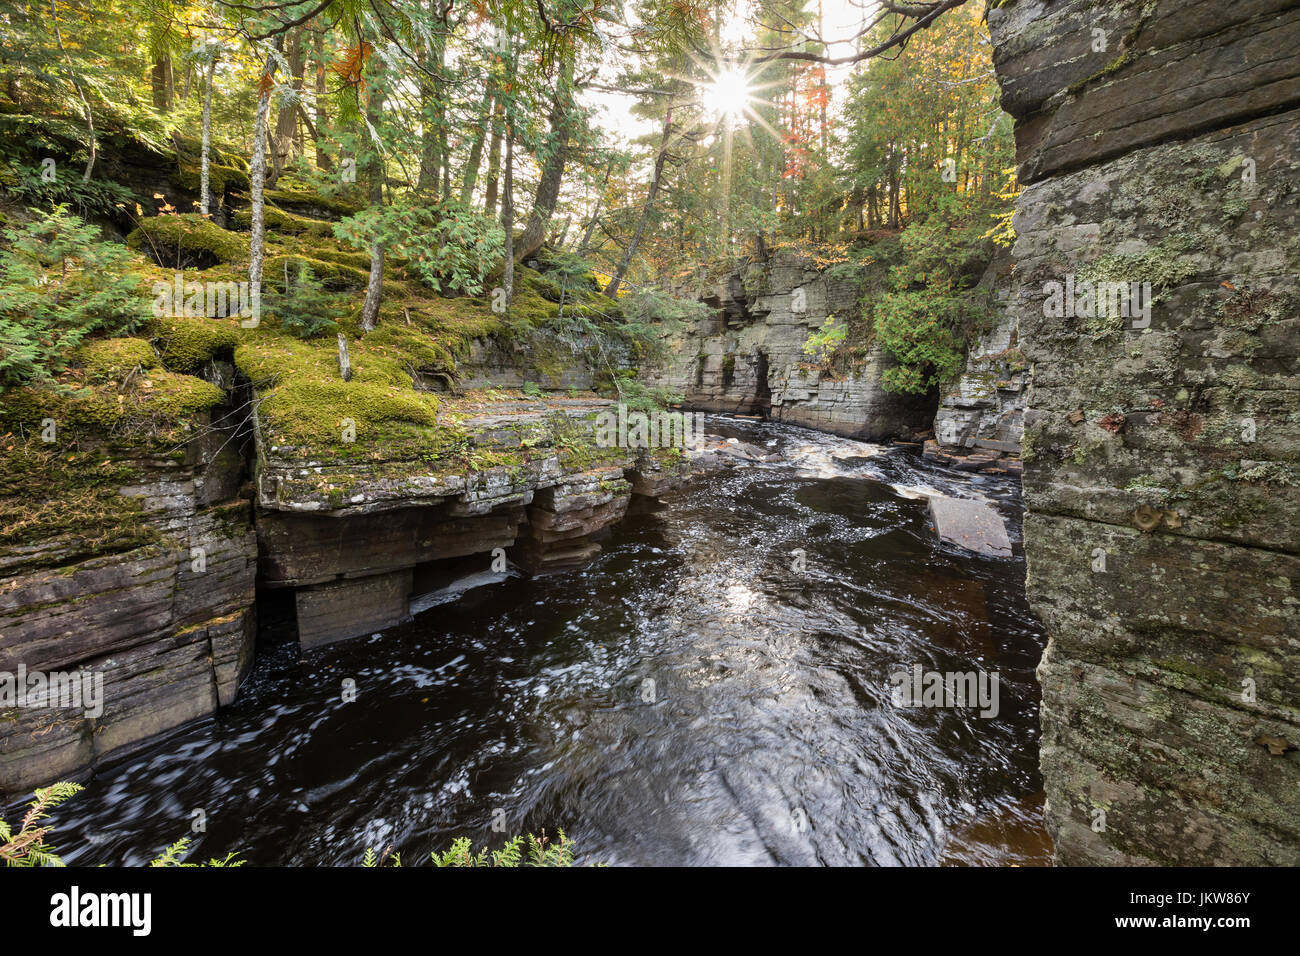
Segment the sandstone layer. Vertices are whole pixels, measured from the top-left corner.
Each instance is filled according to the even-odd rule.
[[[1295,864],[1300,861],[1300,556],[1296,533],[1300,512],[1300,68],[1300,9],[1294,2],[1126,2],[1010,0],[988,12],[1004,108],[1015,117],[1020,180],[1014,251],[1020,343],[1034,373],[1023,433],[1029,599],[1051,635],[1039,672],[1043,688],[1041,759],[1057,861],[1062,864]],[[1045,306],[1052,281],[1151,283],[1150,317]]]
[[[811,362],[803,349],[811,334],[822,328],[832,315],[842,323],[849,314],[860,310],[861,288],[855,282],[836,278],[806,258],[778,252],[765,261],[754,261],[722,279],[704,301],[712,307],[712,314],[682,330],[669,343],[674,358],[664,367],[646,377],[685,396],[683,407],[707,411],[755,415],[858,439],[918,438],[931,427],[936,396],[893,394],[882,387],[881,376],[894,360],[879,346],[872,347],[863,362],[848,375],[833,375]]]

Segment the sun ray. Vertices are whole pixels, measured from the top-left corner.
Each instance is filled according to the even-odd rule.
[[[719,71],[708,83],[700,87],[701,103],[720,120],[736,121],[750,112],[750,104],[753,99],[749,79],[743,71],[735,67],[728,66]]]

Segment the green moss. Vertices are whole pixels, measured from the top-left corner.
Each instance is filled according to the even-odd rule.
[[[385,424],[404,423],[428,427],[436,425],[437,396],[415,391],[408,368],[409,358],[392,344],[365,338],[350,345],[354,376],[346,383],[339,377],[336,344],[249,336],[235,351],[235,364],[254,384],[262,398],[258,416],[266,439],[273,444],[355,445],[368,446],[381,438]],[[342,420],[351,419],[355,424],[355,443],[344,442]]]
[[[176,263],[206,265],[247,261],[249,253],[247,238],[223,229],[210,221],[195,214],[165,215],[144,219],[127,237],[128,246],[148,254],[160,264],[166,266]]]
[[[219,386],[194,376],[162,372],[151,375],[152,393],[147,396],[147,406],[151,414],[172,421],[183,422],[196,414],[213,408],[225,402],[226,394]]]
[[[362,271],[368,277],[372,257],[367,253],[356,251],[349,251],[332,248],[323,244],[319,244],[312,247],[311,255],[321,261],[347,266]]]
[[[329,222],[296,215],[268,205],[264,210],[264,222],[267,230],[284,235],[308,235],[316,237],[326,237],[332,235],[332,226]],[[233,225],[242,230],[251,229],[252,210],[241,210],[236,212],[232,218]]]
[[[351,265],[300,255],[275,255],[266,260],[264,266],[264,281],[273,282],[279,277],[283,276],[287,267],[290,275],[296,275],[303,266],[309,268],[328,290],[357,290],[365,288],[369,280],[368,266],[364,269]]]
[[[173,318],[161,317],[153,320],[148,328],[157,345],[165,365],[172,370],[185,373],[196,373],[203,364],[217,356],[220,352],[232,349],[239,339],[239,330],[235,320],[197,317],[189,318]]]
[[[187,134],[173,129],[170,133],[170,139],[179,162],[196,166],[201,162],[202,141],[200,136]],[[209,148],[210,163],[227,166],[248,173],[249,165],[236,147],[224,146],[210,141]]]
[[[275,205],[323,210],[341,217],[352,215],[359,211],[360,207],[355,204],[343,199],[323,196],[307,189],[293,188],[266,190],[265,197],[266,201]]]
[[[430,334],[422,321],[419,325],[406,325],[403,314],[387,315],[381,309],[381,321],[377,328],[366,335],[366,343],[368,347],[387,351],[404,356],[411,367],[443,370],[454,373],[456,366],[455,352],[436,337]]]
[[[108,338],[93,340],[82,345],[73,356],[74,362],[83,366],[88,379],[93,382],[121,379],[137,368],[147,370],[156,368],[159,363],[158,355],[148,341],[138,338]]]
[[[90,437],[121,436],[144,446],[170,444],[181,438],[190,418],[219,404],[225,399],[225,392],[217,386],[195,377],[154,368],[145,375],[136,375],[124,391],[112,384],[84,389],[78,392],[63,392],[48,388],[11,389],[5,396],[0,422],[6,429],[30,433],[39,430],[43,421],[53,419],[60,435]]]
[[[231,188],[248,191],[251,187],[248,173],[241,169],[228,165],[212,162],[209,168],[209,187],[213,196],[219,198]],[[182,162],[176,172],[172,174],[171,179],[176,185],[190,192],[197,193],[201,190],[201,168],[197,163],[193,164]]]

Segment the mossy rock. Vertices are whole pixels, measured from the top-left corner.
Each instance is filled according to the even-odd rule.
[[[402,422],[431,427],[436,425],[437,399],[428,393],[404,392],[384,384],[360,382],[354,378],[352,382],[291,380],[273,390],[259,407],[259,417],[267,436],[276,441],[308,442],[314,445],[344,444],[341,425],[345,418],[355,422],[355,443],[374,442],[376,448],[383,450],[381,425]]]
[[[183,163],[197,167],[201,161],[202,141],[200,136],[190,135],[173,130],[171,137],[178,159]],[[209,148],[209,156],[211,164],[227,166],[247,174],[249,170],[249,164],[237,150],[224,148],[210,141]]]
[[[191,268],[206,269],[224,263],[247,261],[249,256],[248,238],[223,229],[212,222],[196,214],[158,216],[143,220],[127,237],[128,246],[147,255],[164,268]]]
[[[209,184],[212,195],[218,199],[231,189],[249,190],[251,186],[248,173],[241,169],[232,166],[211,162],[209,168]],[[177,171],[170,178],[180,188],[198,194],[201,187],[201,166],[182,162]]]
[[[461,343],[454,341],[446,342],[430,334],[423,324],[410,326],[404,325],[403,316],[381,308],[379,325],[365,337],[367,348],[386,349],[401,356],[414,368],[454,372],[456,368],[456,353]]]
[[[361,206],[340,198],[323,196],[310,190],[292,187],[288,188],[267,190],[265,194],[266,201],[284,210],[317,219],[343,218],[360,212]]]
[[[82,344],[72,359],[83,367],[89,380],[96,382],[121,379],[137,368],[148,370],[156,368],[159,363],[157,354],[149,342],[140,338],[109,338],[93,340]]]
[[[47,389],[12,389],[6,393],[0,424],[8,430],[39,431],[44,420],[53,419],[59,436],[122,437],[143,448],[172,445],[184,432],[195,416],[222,403],[226,397],[224,390],[200,378],[152,368],[146,375],[137,375],[123,391],[120,384],[88,388],[76,393],[62,393]]]
[[[231,350],[239,340],[239,331],[233,320],[206,318],[175,318],[159,317],[150,322],[149,330],[168,369],[184,373],[193,373],[224,351]]]
[[[323,261],[351,267],[365,272],[368,277],[372,257],[367,252],[338,250],[322,247],[312,248],[312,257]]]
[[[366,288],[369,280],[369,271],[355,266],[299,255],[275,255],[265,261],[263,273],[264,282],[269,283],[282,279],[287,269],[290,276],[297,275],[302,267],[308,267],[326,289],[333,291],[354,291]]]
[[[267,205],[264,210],[264,219],[267,230],[282,235],[308,235],[316,237],[325,237],[331,235],[333,226],[328,222],[295,215]],[[231,219],[236,228],[243,230],[251,230],[252,209],[236,211]]]
[[[330,447],[339,454],[353,457],[380,450],[376,443],[395,426],[415,428],[422,438],[404,433],[418,448],[436,426],[438,398],[415,389],[410,369],[417,364],[451,362],[449,352],[428,330],[385,321],[373,332],[349,342],[354,378],[345,384],[339,375],[335,342],[264,337],[247,334],[235,351],[235,366],[254,384],[260,398],[259,418],[264,440],[272,444],[308,445],[320,451]],[[341,422],[346,418],[355,422],[356,442],[344,448]],[[398,451],[384,446],[384,455]]]

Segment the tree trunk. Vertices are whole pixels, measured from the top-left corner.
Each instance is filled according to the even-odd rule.
[[[255,124],[252,161],[250,167],[251,226],[249,279],[251,295],[255,301],[260,300],[265,238],[265,208],[264,195],[266,175],[267,144],[272,78],[276,70],[276,59],[269,55],[259,76],[259,93]]]
[[[573,63],[570,59],[565,61],[557,81],[555,97],[550,116],[551,135],[548,144],[550,151],[544,163],[533,205],[515,254],[521,261],[536,253],[544,243],[547,226],[557,203],[565,166],[569,152],[569,140],[572,134],[575,111],[572,95],[572,81]]]
[[[491,120],[493,94],[490,86],[485,93],[482,106],[479,112],[480,121],[473,136],[460,191],[460,203],[466,207],[470,204],[476,183],[486,135],[487,125]]]
[[[269,182],[274,184],[293,157],[293,146],[298,130],[298,110],[296,104],[281,106],[278,110],[274,140],[273,161],[273,171]],[[302,27],[291,31],[289,38],[289,49],[287,57],[291,83],[295,93],[300,93],[303,86],[305,67],[305,58],[302,48]]]
[[[171,58],[168,53],[154,59],[151,77],[152,95],[154,107],[162,112],[169,112],[174,92],[174,76]]]
[[[314,141],[316,162],[317,167],[325,172],[333,169],[333,161],[324,149],[321,142],[321,131],[325,129],[328,119],[325,102],[328,91],[326,81],[326,70],[323,60],[323,44],[324,30],[318,30],[315,35],[315,51],[317,55],[315,94],[315,128],[312,132]]]
[[[348,349],[347,341],[343,333],[337,333],[338,357],[341,377],[344,382],[350,381],[352,377],[352,371]]]
[[[424,127],[421,136],[421,157],[416,190],[423,194],[437,191],[441,176],[440,161],[444,156],[446,144],[445,113],[444,99],[435,82],[424,75],[421,79],[421,116]],[[430,44],[427,53],[426,70],[440,77],[444,58],[444,40],[436,36]]]
[[[485,195],[484,213],[489,219],[495,216],[498,198],[504,107],[502,98],[498,96],[494,108],[492,118],[492,133],[489,154]]]
[[[442,200],[444,204],[450,201],[451,195],[451,153],[447,134],[445,128],[442,137]]]
[[[360,317],[360,327],[363,332],[370,332],[376,327],[382,296],[382,276],[384,260],[384,248],[382,242],[375,240],[371,246],[371,263],[366,292]]]
[[[371,246],[371,263],[365,298],[360,317],[360,326],[363,332],[372,331],[377,325],[382,293],[383,268],[385,252],[382,240],[376,239]],[[369,165],[371,178],[370,199],[373,205],[383,206],[384,167],[382,154],[377,143],[371,143],[373,154]],[[367,96],[367,118],[371,126],[377,129],[379,121],[375,100],[378,87],[373,81]]]
[[[206,72],[202,121],[201,146],[200,205],[200,213],[205,216],[211,215],[210,169],[211,113],[214,80],[219,48],[214,44],[210,44],[208,52],[210,59]]]
[[[513,151],[514,139],[513,116],[508,116],[507,120],[504,189],[502,200],[502,223],[505,233],[504,263],[503,284],[507,309],[511,305],[513,297],[515,256],[514,255],[513,222],[514,215],[513,202]]]
[[[608,298],[615,299],[619,288],[634,257],[659,190],[671,132],[671,109],[666,112],[660,148],[656,157],[653,177],[633,235],[612,279],[604,291]]]
[[[888,176],[888,193],[887,197],[888,209],[888,226],[892,229],[898,228],[901,215],[899,196],[899,179],[898,156],[896,148],[891,143]]]

